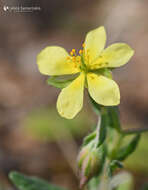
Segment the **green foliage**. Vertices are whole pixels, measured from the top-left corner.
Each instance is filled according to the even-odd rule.
[[[107,122],[109,122],[108,118],[108,114],[106,109],[105,107],[98,104],[89,96],[90,98],[90,100],[93,106],[93,108],[95,112],[99,117],[97,118],[99,118],[96,134],[96,138],[97,136],[96,141],[97,147],[99,147],[105,140],[107,131],[106,129],[109,123]]]
[[[112,73],[110,69],[106,68],[99,68],[101,69],[94,70],[94,73],[101,75],[103,75],[111,79],[112,79]]]
[[[116,129],[116,130],[120,132],[121,131],[121,127],[119,117],[119,112],[117,107],[115,106],[113,107],[108,107],[108,112],[109,120],[110,124],[109,122],[110,127],[112,127]]]
[[[64,80],[60,79],[62,80],[58,79],[56,78],[58,77],[53,77],[55,76],[51,77],[48,79],[47,80],[47,84],[48,84],[61,89],[67,87],[74,79],[75,78],[71,79],[69,79],[65,80],[67,79]]]
[[[11,180],[16,187],[20,190],[64,190],[66,189],[50,184],[44,180],[40,179],[36,177],[29,177],[22,174],[18,172],[11,172],[9,175],[10,180]]]
[[[121,161],[125,160],[130,155],[134,152],[137,146],[140,139],[140,133],[146,131],[144,130],[122,130],[119,115],[118,108],[114,106],[108,107],[106,107],[99,105],[90,97],[91,102],[93,106],[94,112],[99,116],[100,122],[97,127],[96,130],[86,137],[84,141],[84,146],[92,143],[97,145],[98,146],[102,145],[106,147],[107,147],[107,154],[105,154],[105,159],[103,160],[108,160],[107,166],[104,167],[100,174],[101,178],[101,174],[104,175],[102,172],[104,172],[108,171],[105,175],[112,178],[113,174],[114,171],[118,168],[122,168],[123,166],[122,162]],[[127,183],[125,183],[119,186],[118,185],[118,189],[129,189],[132,187]],[[89,188],[92,189],[94,185],[94,189],[98,189],[98,185],[95,185],[98,183],[94,183],[95,180],[91,180],[89,184]],[[93,184],[91,187],[91,182],[93,182]],[[92,178],[93,179],[96,177]]]
[[[124,166],[121,162],[134,152],[137,146],[140,139],[140,134],[142,130],[140,132],[134,131],[123,131],[121,127],[118,109],[117,107],[106,107],[99,105],[90,97],[93,108],[99,119],[99,121],[94,131],[84,138],[83,145],[79,154],[78,160],[78,164],[80,177],[80,181],[81,187],[86,184],[90,184],[87,186],[92,190],[92,185],[95,190],[98,189],[99,182],[102,183],[101,176],[107,176],[107,178],[112,178],[114,173],[117,168],[121,168]],[[77,137],[83,136],[88,130],[90,125],[94,125],[86,113],[81,114],[73,120],[67,120],[59,117],[55,111],[51,109],[41,109],[41,110],[33,112],[27,119],[25,122],[25,128],[30,133],[40,139],[48,141],[55,141],[61,139],[66,139],[71,138],[71,134]],[[46,190],[46,187],[44,185],[45,181],[32,177],[28,177],[18,173],[14,172],[12,176],[10,174],[10,177],[16,186],[21,190],[27,190],[26,187],[30,190],[39,190],[35,187],[39,187],[43,186],[43,189]],[[130,185],[127,183],[118,186],[118,190],[130,189]],[[46,183],[48,190],[61,190],[61,188]],[[56,85],[62,85],[58,88],[63,88],[66,83],[61,84],[57,83]],[[34,187],[34,183],[39,185],[35,186]],[[90,181],[90,183],[87,182]]]
[[[140,134],[136,134],[138,135],[134,135],[136,136],[131,140],[127,146],[125,146],[118,150],[116,157],[116,159],[122,161],[126,158],[133,152],[134,152],[137,146],[140,139]]]
[[[104,140],[105,142],[106,134],[106,128],[108,123],[106,122],[108,122],[106,113],[103,113],[101,117],[100,118],[101,121],[99,121],[101,122],[97,124],[101,126],[97,127],[97,132],[98,136],[97,137],[99,138],[96,138],[97,147],[98,147],[103,144]]]
[[[125,167],[133,171],[144,174],[148,176],[148,145],[147,147],[148,143],[148,133],[145,133],[141,135],[141,138],[137,148],[136,147],[136,151],[127,158],[124,162]]]
[[[89,134],[89,135],[85,137],[83,141],[83,145],[81,146],[86,146],[88,144],[93,140],[96,138],[96,131],[93,132]]]

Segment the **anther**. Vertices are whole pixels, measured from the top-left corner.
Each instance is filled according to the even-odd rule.
[[[77,51],[74,49],[72,49],[72,52],[75,53]]]
[[[82,45],[83,49],[85,47],[85,43],[83,43]]]
[[[79,50],[79,51],[80,56],[83,52],[83,50]]]
[[[72,57],[74,55],[72,51],[71,50],[70,54]]]

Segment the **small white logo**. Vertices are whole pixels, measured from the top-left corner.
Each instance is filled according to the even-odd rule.
[[[37,6],[28,7],[20,6],[8,6],[4,5],[3,8],[4,11],[7,12],[5,11],[14,12],[28,12],[41,11],[41,7]]]
[[[3,10],[6,11],[10,10],[9,9],[9,7],[7,6],[3,6]]]

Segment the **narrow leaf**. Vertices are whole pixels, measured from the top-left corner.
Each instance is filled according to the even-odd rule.
[[[40,179],[36,177],[29,177],[22,174],[18,172],[11,172],[9,175],[10,180],[11,180],[16,187],[20,190],[64,190],[66,189],[50,184],[44,180]]]
[[[96,135],[96,131],[93,132],[84,138],[83,143],[82,147],[83,146],[86,146],[88,144],[93,140],[95,139]]]
[[[108,107],[108,112],[110,120],[110,125],[111,127],[117,129],[115,130],[121,131],[121,126],[119,118],[119,114],[118,107],[114,107],[116,106],[112,107]]]
[[[121,161],[128,157],[132,152],[134,152],[137,146],[140,139],[140,134],[137,134],[131,141],[128,145],[120,149],[119,150],[117,154],[116,159]]]
[[[106,129],[108,122],[107,115],[106,114],[102,114],[101,117],[101,119],[100,128],[96,129],[99,130],[98,133],[98,137],[97,141],[98,139],[97,146],[98,147],[102,144],[103,144],[104,141],[106,137]]]

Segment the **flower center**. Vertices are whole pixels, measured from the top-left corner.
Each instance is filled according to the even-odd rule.
[[[75,67],[79,67],[81,71],[86,72],[84,73],[88,72],[89,68],[88,69],[89,61],[89,50],[84,50],[85,45],[83,42],[82,47],[84,49],[80,49],[79,52],[78,56],[75,49],[72,49],[70,53],[71,57],[66,58],[70,61],[70,62],[74,64]]]

